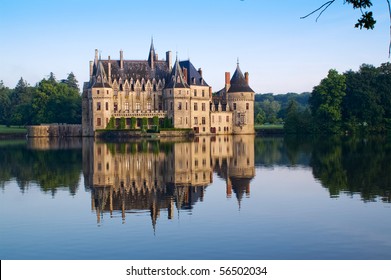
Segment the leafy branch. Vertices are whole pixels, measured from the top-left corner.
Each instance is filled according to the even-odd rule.
[[[361,17],[357,21],[354,28],[360,28],[360,29],[364,28],[370,30],[374,29],[377,20],[374,19],[372,11],[364,11],[364,9],[367,9],[373,6],[371,0],[344,0],[344,4],[347,3],[352,5],[354,9],[360,9],[361,13]],[[301,18],[302,19],[309,17],[314,14],[318,13],[316,20],[317,22],[321,15],[337,0],[331,0],[326,2],[318,8],[309,13]],[[391,7],[390,0],[386,0],[388,5],[389,12],[390,18],[390,33],[389,54],[389,58],[391,55]]]

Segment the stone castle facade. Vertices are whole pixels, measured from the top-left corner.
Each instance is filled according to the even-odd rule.
[[[175,128],[192,129],[196,135],[243,134],[254,134],[254,91],[249,87],[247,71],[244,76],[238,65],[231,79],[229,71],[225,73],[225,88],[212,95],[212,89],[203,78],[201,67],[197,70],[189,60],[183,61],[176,60],[172,66],[172,56],[170,51],[166,52],[166,60],[159,60],[152,41],[151,43],[148,60],[124,60],[122,49],[120,53],[120,60],[113,60],[109,57],[104,60],[99,57],[96,49],[94,61],[90,61],[90,78],[89,82],[84,83],[82,99],[82,136],[94,136],[96,130],[106,129],[111,118],[115,117],[115,126],[120,126],[121,121],[125,123],[125,129],[146,127],[151,129],[155,125],[157,116],[160,125],[168,122]]]

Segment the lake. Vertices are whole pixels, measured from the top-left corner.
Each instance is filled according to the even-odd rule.
[[[0,259],[72,259],[113,260],[132,259],[181,259],[186,260],[209,259],[283,259],[290,260],[391,259],[391,141],[388,137],[280,138],[256,138],[252,136],[197,137],[193,141],[153,140],[136,140],[125,143],[108,143],[87,139],[51,140],[44,138],[0,142]]]

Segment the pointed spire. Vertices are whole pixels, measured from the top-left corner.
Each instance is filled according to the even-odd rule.
[[[239,66],[239,57],[237,60],[237,67],[230,81],[230,86],[228,90],[228,94],[230,92],[254,92],[249,86],[245,76],[243,74]],[[246,73],[248,79],[248,72],[247,74]]]
[[[151,43],[148,59],[149,65],[153,70],[154,68],[154,64],[156,55],[155,52],[153,41],[153,36],[151,39]]]
[[[110,87],[104,67],[101,60],[99,60],[98,63],[94,82],[93,87]]]
[[[182,70],[180,66],[178,56],[178,52],[176,55],[176,59],[175,64],[172,70],[171,75],[171,79],[169,83],[167,84],[166,88],[187,88],[189,87],[186,80],[185,81],[184,76]]]
[[[150,51],[154,51],[152,52],[156,51],[154,49],[153,36],[151,36],[151,42]]]

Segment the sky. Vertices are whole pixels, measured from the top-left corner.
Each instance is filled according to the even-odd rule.
[[[152,36],[156,52],[164,60],[166,51],[171,50],[181,60],[189,59],[197,69],[202,68],[205,81],[216,91],[224,87],[224,72],[235,72],[238,58],[242,72],[249,72],[250,85],[256,93],[282,93],[311,91],[327,74],[329,69],[335,69],[341,73],[351,69],[356,71],[364,63],[376,66],[389,61],[388,48],[390,37],[390,20],[386,0],[372,1],[374,16],[377,21],[375,29],[370,31],[355,29],[354,25],[361,13],[340,0],[335,3],[315,22],[316,16],[305,19],[300,18],[323,4],[326,0],[283,0],[279,1],[259,0],[138,0],[119,0],[113,1],[93,0],[39,0],[33,1],[11,0],[0,0],[0,78],[7,87],[14,88],[21,76],[32,86],[53,72],[58,80],[65,79],[70,72],[74,73],[81,86],[89,79],[89,61],[94,59],[94,50],[99,49],[103,60],[110,55],[112,59],[119,59],[119,50],[123,50],[125,59],[147,59]]]

